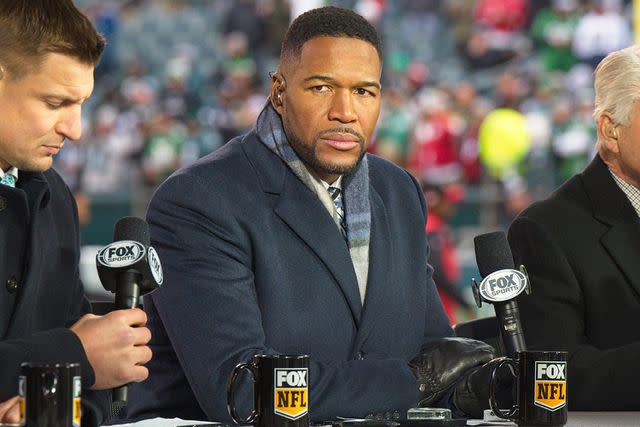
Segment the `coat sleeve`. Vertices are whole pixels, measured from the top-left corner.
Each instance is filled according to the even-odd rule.
[[[225,391],[230,373],[236,364],[250,360],[255,353],[279,353],[279,349],[268,347],[262,323],[262,313],[254,282],[251,238],[237,217],[232,201],[219,201],[213,209],[205,207],[215,202],[212,195],[203,200],[201,195],[212,191],[210,186],[191,176],[183,174],[169,179],[155,195],[150,205],[148,216],[153,244],[162,259],[165,283],[151,298],[174,349],[181,367],[203,411],[210,420],[228,420]],[[312,418],[320,420],[337,416],[362,417],[373,411],[405,410],[418,402],[418,390],[415,378],[404,359],[353,360],[322,363],[311,360],[310,373]],[[240,413],[247,414],[252,400],[250,384],[246,380],[237,385],[236,398]]]
[[[564,350],[569,352],[568,378],[570,382],[570,393],[569,400],[570,410],[627,410],[638,406],[637,396],[627,391],[635,389],[640,380],[640,372],[637,368],[637,359],[640,352],[640,343],[636,342],[610,350],[601,350],[592,345],[585,334],[585,308],[581,285],[567,256],[553,235],[533,219],[521,215],[511,226],[508,237],[516,265],[525,264],[532,286],[532,294],[519,297],[518,301],[526,343],[531,350]]]

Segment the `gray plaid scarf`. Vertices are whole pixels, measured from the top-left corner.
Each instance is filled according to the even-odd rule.
[[[371,225],[371,213],[369,195],[369,181],[367,156],[365,155],[353,172],[343,177],[342,184],[343,201],[345,208],[345,217],[348,247],[356,274],[362,303],[365,297],[369,263],[369,249]],[[268,100],[257,120],[256,127],[257,136],[268,148],[284,161],[296,176],[313,192],[317,195],[330,212],[334,214],[334,221],[338,221],[332,201],[328,193],[314,178],[289,144],[282,124],[282,120]]]

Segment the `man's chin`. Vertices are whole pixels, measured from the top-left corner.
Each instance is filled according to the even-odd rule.
[[[318,169],[325,174],[332,175],[347,175],[355,169],[359,163],[359,160],[347,163],[342,162],[340,163],[335,162],[333,163],[326,162],[322,162],[318,165]]]
[[[46,157],[40,158],[35,161],[32,161],[25,164],[22,167],[18,166],[17,167],[19,171],[32,172],[37,172],[41,173],[49,170],[52,166],[53,160],[51,155]]]
[[[318,158],[318,164],[323,171],[335,175],[346,175],[353,171],[358,165],[365,153],[351,154],[348,159],[341,156],[343,158]]]

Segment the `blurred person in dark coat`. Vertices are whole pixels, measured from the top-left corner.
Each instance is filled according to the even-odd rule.
[[[449,222],[454,214],[457,206],[464,197],[464,189],[461,185],[452,183],[437,185],[424,182],[422,186],[428,205],[429,214],[426,228],[427,238],[430,248],[430,263],[434,269],[433,278],[451,326],[466,318],[461,316],[463,311],[470,315],[472,307],[463,292],[461,285],[462,274],[457,250]]]

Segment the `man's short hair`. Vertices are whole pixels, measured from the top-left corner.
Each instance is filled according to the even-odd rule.
[[[306,42],[314,38],[323,36],[356,38],[369,43],[377,50],[380,60],[382,60],[382,45],[380,37],[374,27],[364,18],[351,10],[330,6],[310,10],[300,15],[294,20],[285,34],[281,49],[280,62],[299,57],[303,46]]]
[[[640,45],[634,45],[611,53],[604,58],[597,67],[594,74],[594,86],[595,92],[594,115],[596,120],[605,112],[610,113],[615,124],[625,126],[629,124],[634,103],[640,98]]]
[[[0,67],[13,78],[18,78],[38,68],[48,53],[57,53],[70,56],[86,64],[97,65],[105,45],[105,38],[98,33],[93,25],[85,15],[77,9],[71,0],[0,0]]]

